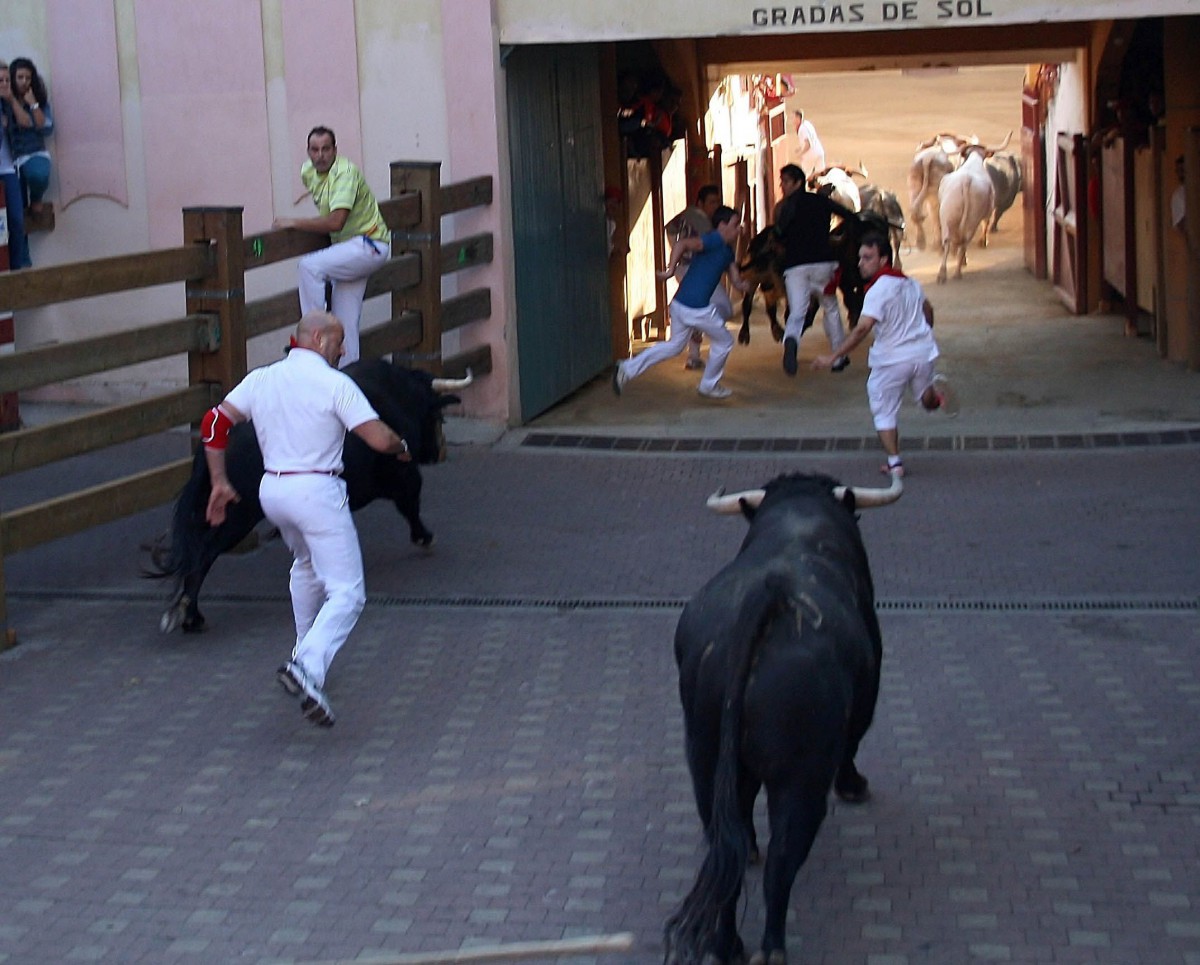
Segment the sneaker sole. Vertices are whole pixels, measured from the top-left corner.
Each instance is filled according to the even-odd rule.
[[[306,695],[301,705],[301,710],[304,717],[311,722],[321,727],[332,727],[335,722],[335,718],[330,708],[312,697]]]
[[[299,679],[293,675],[289,665],[285,665],[277,671],[277,680],[285,692],[290,696],[294,697],[299,696],[302,691],[302,685]]]

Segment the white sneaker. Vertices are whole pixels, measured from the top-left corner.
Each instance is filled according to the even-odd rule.
[[[958,415],[960,411],[960,403],[957,393],[945,375],[936,374],[933,379],[933,386],[939,399],[939,409],[948,417],[952,418]]]
[[[714,399],[725,399],[730,397],[734,393],[730,389],[718,383],[710,389],[698,388],[698,394],[705,398]]]

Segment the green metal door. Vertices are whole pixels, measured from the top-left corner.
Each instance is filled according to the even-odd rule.
[[[529,421],[592,379],[612,363],[607,248],[603,202],[599,60],[596,47],[587,45],[515,48],[506,61],[509,134],[511,159],[517,314],[516,329],[522,421]]]

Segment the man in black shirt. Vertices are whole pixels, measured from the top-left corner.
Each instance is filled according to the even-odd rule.
[[[783,247],[782,270],[788,302],[788,314],[784,336],[783,369],[790,376],[796,375],[798,344],[811,297],[817,298],[823,310],[823,323],[833,354],[837,356],[845,336],[836,291],[832,284],[838,265],[829,237],[831,217],[856,218],[854,213],[823,195],[806,191],[804,173],[797,165],[789,164],[781,168],[780,185],[785,198],[776,206],[774,229]],[[831,370],[840,371],[850,363],[848,358],[839,355]]]

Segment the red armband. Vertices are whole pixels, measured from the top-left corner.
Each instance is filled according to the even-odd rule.
[[[227,446],[229,432],[234,424],[219,406],[214,406],[204,416],[201,423],[200,438],[205,447],[216,450],[224,450]]]

